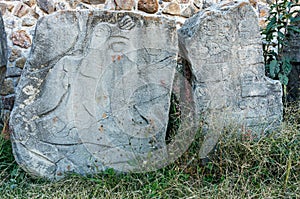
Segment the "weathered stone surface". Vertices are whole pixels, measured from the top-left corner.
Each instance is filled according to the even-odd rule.
[[[158,1],[156,0],[139,0],[138,3],[138,10],[145,11],[143,12],[150,13],[154,13],[158,11]]]
[[[174,1],[170,3],[163,9],[162,13],[170,15],[175,15],[179,16],[180,14],[180,5],[176,2]]]
[[[181,16],[186,17],[188,18],[192,16],[200,10],[195,6],[193,5],[195,4],[192,4],[190,5],[185,9],[181,12]]]
[[[6,34],[3,21],[1,11],[0,13],[0,85],[2,85],[4,80],[6,71],[7,57],[7,45]]]
[[[17,48],[13,48],[10,53],[9,57],[9,61],[12,62],[16,60],[17,58],[21,57],[21,53],[22,53],[20,49]]]
[[[5,3],[1,3],[0,1],[0,11],[2,14],[3,16],[6,12],[7,6]]]
[[[27,17],[23,19],[22,22],[22,26],[32,26],[36,24],[36,19],[31,17]]]
[[[14,86],[15,88],[14,82],[12,78],[6,78],[2,84],[1,85],[0,91],[0,95],[6,96],[7,95],[14,94]]]
[[[264,69],[259,28],[256,14],[248,2],[226,2],[210,8],[198,13],[187,21],[179,31],[179,43],[182,55],[190,64],[195,77],[194,84],[195,88],[194,93],[198,107],[199,116],[203,120],[206,136],[200,153],[200,157],[205,158],[208,152],[214,147],[223,128],[232,124],[238,125],[239,129],[253,132],[253,136],[259,135],[271,128],[276,127],[281,120],[282,116],[282,93],[280,83],[264,76]]]
[[[177,38],[175,22],[163,17],[145,17],[139,14],[126,12],[92,11],[57,12],[38,21],[36,29],[33,48],[25,66],[25,70],[18,85],[18,89],[15,106],[12,112],[10,124],[13,129],[12,139],[14,153],[17,161],[21,166],[32,174],[49,178],[58,178],[68,171],[80,173],[92,173],[110,167],[122,171],[137,171],[142,169],[139,160],[145,164],[166,159],[166,145],[165,141],[169,110],[171,93],[176,64],[177,48]],[[148,155],[157,149],[161,152],[154,157]]]
[[[15,96],[16,95],[13,94],[9,95],[2,97],[2,106],[1,108],[6,110],[10,110],[11,111],[13,107],[15,98]],[[7,121],[9,119],[5,120]],[[8,118],[10,117],[6,117]]]
[[[35,5],[36,4],[36,0],[22,0],[22,2],[31,7]]]
[[[31,45],[31,39],[28,33],[24,30],[19,30],[17,31],[12,33],[12,34],[11,38],[14,45],[17,45],[21,47],[22,48],[26,48],[26,49],[30,47]]]
[[[13,11],[13,15],[17,16],[18,17],[22,17],[28,13],[29,11],[29,7],[25,4],[21,2],[20,2],[14,7]]]
[[[135,4],[135,0],[115,0],[116,8],[119,10],[132,10],[134,8]]]
[[[23,69],[26,61],[26,58],[24,57],[21,58],[16,61],[16,67],[22,69]]]
[[[6,77],[19,77],[21,75],[22,71],[23,70],[17,67],[7,67],[6,72]]]
[[[53,0],[37,0],[37,4],[41,10],[42,10],[48,14],[50,14],[54,12],[55,8],[55,6]]]

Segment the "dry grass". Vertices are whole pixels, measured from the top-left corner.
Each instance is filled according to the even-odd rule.
[[[201,162],[195,154],[199,149],[200,135],[188,150],[176,163],[156,172],[141,174],[116,174],[112,169],[95,176],[85,177],[73,175],[57,182],[49,182],[42,180],[32,179],[17,166],[11,154],[10,142],[0,138],[0,192],[1,198],[97,198],[300,198],[300,126],[299,122],[300,114],[300,109],[292,109],[285,115],[288,115],[279,133],[270,134],[255,141],[246,139],[244,134],[237,135],[234,131],[228,130],[221,138],[216,149],[210,156],[211,162],[201,167]]]

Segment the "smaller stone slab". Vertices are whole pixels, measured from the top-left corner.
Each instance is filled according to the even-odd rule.
[[[282,109],[283,111],[281,85],[279,81],[275,81],[265,77],[262,50],[262,45],[256,13],[248,2],[242,1],[236,1],[234,2],[223,2],[198,13],[186,21],[182,28],[178,31],[181,54],[190,64],[194,77],[194,93],[199,117],[204,123],[203,129],[206,135],[202,148],[200,152],[200,157],[205,158],[209,151],[213,149],[223,129],[230,126],[250,134],[254,138],[278,126],[282,118]]]

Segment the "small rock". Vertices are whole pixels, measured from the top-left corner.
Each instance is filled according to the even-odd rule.
[[[13,48],[11,51],[9,58],[10,63],[11,62],[15,62],[14,61],[21,56],[21,50],[16,48]]]
[[[21,68],[19,69],[23,69],[27,59],[24,57],[21,58],[16,61],[16,67]]]
[[[133,9],[135,5],[135,1],[133,0],[115,0],[116,6],[117,6],[117,10],[131,10]]]
[[[57,2],[55,5],[55,10],[58,10],[56,11],[60,10],[64,10],[68,9],[68,5],[64,2]]]
[[[24,18],[23,18],[22,22],[22,26],[32,26],[36,24],[36,19],[28,17]]]
[[[150,13],[154,13],[158,11],[158,4],[157,0],[139,0],[138,3],[138,10],[145,11],[143,12]]]
[[[4,3],[0,3],[0,11],[2,14],[3,15],[6,13],[7,5]]]
[[[19,2],[14,8],[12,13],[14,13],[12,14],[20,18],[27,14],[29,11],[29,7],[25,4],[21,2]]]
[[[0,108],[7,110],[12,110],[14,103],[15,99],[15,95],[13,94],[12,94],[2,97],[1,102],[2,100],[2,107]]]
[[[11,38],[14,45],[17,45],[21,47],[22,48],[26,48],[26,49],[30,47],[31,45],[31,39],[27,32],[24,30],[19,30],[17,31],[12,33],[12,34]]]
[[[15,77],[19,77],[21,75],[22,71],[22,69],[15,67],[7,67],[6,74],[6,78]]]
[[[162,13],[171,15],[175,15],[179,16],[180,14],[180,8],[179,4],[175,2],[172,2],[166,6],[163,10]]]
[[[115,2],[113,1],[115,0],[107,0],[105,4],[104,9],[111,10],[115,10],[116,6]]]
[[[54,12],[55,8],[53,0],[37,0],[37,4],[41,10],[48,14],[50,14]]]
[[[192,16],[200,10],[195,6],[192,4],[190,5],[181,12],[181,16],[188,18]]]
[[[0,95],[5,95],[3,96],[16,93],[14,91],[14,83],[12,78],[6,78],[3,83],[3,84],[0,89]]]
[[[194,0],[193,3],[198,9],[202,9],[203,5],[203,0]]]
[[[29,6],[30,7],[31,7],[36,4],[36,0],[22,0],[22,2]]]

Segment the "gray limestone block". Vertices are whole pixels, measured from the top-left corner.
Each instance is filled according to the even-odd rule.
[[[14,154],[18,163],[26,170],[34,175],[52,179],[59,178],[67,172],[74,172],[82,174],[91,174],[109,168],[113,168],[120,171],[144,171],[140,163],[146,164],[158,161],[164,161],[167,157],[167,150],[165,141],[172,88],[175,71],[178,48],[176,26],[174,21],[162,17],[144,16],[133,12],[95,11],[63,11],[42,18],[38,21],[32,48],[17,88],[15,105],[10,118],[10,124],[13,130],[12,138]],[[151,156],[156,150],[160,151]]]
[[[197,112],[207,128],[206,136],[200,152],[200,157],[205,158],[208,152],[213,149],[223,129],[231,125],[237,126],[241,131],[248,130],[260,134],[279,125],[282,117],[282,92],[280,83],[264,76],[264,69],[260,35],[257,16],[255,12],[249,3],[244,1],[236,1],[234,2],[222,2],[198,13],[186,21],[182,28],[178,30],[180,55],[190,63],[192,71],[194,75],[194,94],[197,107]]]

